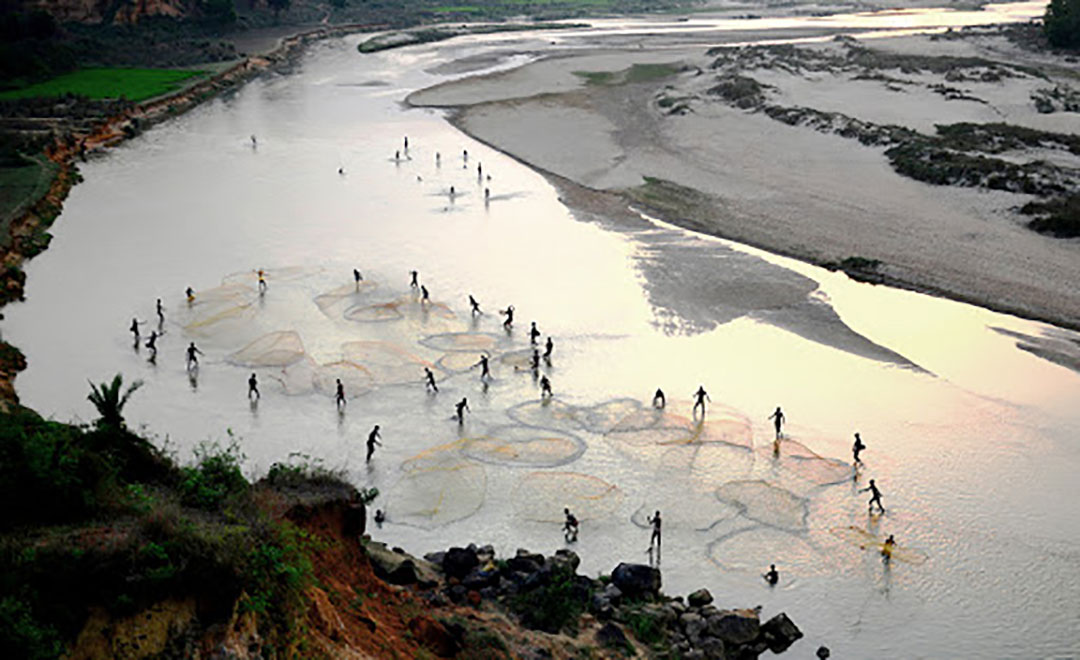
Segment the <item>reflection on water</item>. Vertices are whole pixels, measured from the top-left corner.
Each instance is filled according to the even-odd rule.
[[[562,545],[561,508],[573,505],[583,523],[576,548],[589,572],[609,571],[618,560],[647,560],[649,514],[663,510],[665,587],[677,594],[706,584],[727,603],[785,610],[807,632],[806,649],[825,642],[843,657],[940,656],[944,647],[983,657],[1067,654],[1074,651],[1080,526],[1068,505],[1080,460],[1072,429],[1080,420],[1078,373],[1016,347],[1017,336],[1075,342],[1076,336],[957,303],[866,285],[788,259],[648,222],[618,230],[572,218],[543,178],[451,129],[435,112],[402,110],[397,103],[408,91],[443,79],[418,68],[516,43],[526,50],[543,44],[521,35],[358,57],[354,38],[317,44],[291,76],[269,76],[142,136],[85,166],[86,182],[73,190],[49,250],[29,265],[28,303],[11,307],[4,330],[31,362],[17,383],[24,403],[58,419],[89,419],[85,381],[121,373],[148,381],[129,406],[130,420],[182,451],[234,430],[255,474],[298,450],[344,468],[357,484],[379,486],[390,518],[378,534],[416,552],[475,541],[549,552]],[[890,565],[835,531],[853,527],[876,539],[891,534],[927,561]],[[158,296],[167,309],[156,365],[130,345],[130,317],[150,318]],[[534,373],[527,329],[533,319],[555,347]],[[870,477],[882,488],[887,516],[867,518],[862,487]],[[779,404],[792,422],[776,456],[768,414]],[[712,397],[704,425],[691,416],[691,395],[702,384]],[[184,370],[184,348],[192,340],[205,352],[196,377]],[[848,461],[856,430],[868,446],[856,480]],[[379,423],[383,444],[367,464],[365,438]],[[768,590],[759,576],[773,562],[782,573],[780,588]],[[536,382],[548,375],[556,397],[542,404]],[[516,307],[515,328],[506,334],[498,310]],[[668,395],[663,412],[648,405],[657,386]],[[431,296],[426,302],[408,280],[414,269]],[[338,379],[348,399],[340,416],[333,403]],[[262,395],[256,404],[246,397],[253,370]],[[435,373],[438,393],[424,388],[424,366]],[[452,417],[462,397],[470,406],[461,425]],[[256,269],[266,269],[267,291],[259,296]],[[488,379],[476,365],[483,353],[491,359]],[[468,295],[480,301],[483,315],[470,314]],[[392,159],[409,135],[408,158]]]

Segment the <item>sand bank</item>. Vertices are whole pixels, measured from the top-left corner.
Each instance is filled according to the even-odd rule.
[[[961,39],[908,36],[864,42],[878,54],[979,58],[1005,63],[996,67],[975,60],[938,67],[913,67],[895,58],[857,68],[841,66],[852,43],[847,40],[801,46],[795,55],[736,58],[695,48],[600,50],[551,57],[511,71],[461,80],[412,94],[413,105],[453,108],[452,121],[466,132],[540,170],[650,208],[668,222],[817,263],[840,262],[853,256],[882,262],[873,275],[880,280],[1070,327],[1080,327],[1080,240],[1050,238],[1030,230],[1016,210],[1033,196],[977,187],[934,186],[899,175],[890,164],[883,145],[864,144],[836,127],[777,121],[755,106],[744,108],[711,92],[722,75],[750,76],[761,86],[764,103],[789,108],[808,108],[877,126],[892,125],[931,135],[935,124],[1000,122],[1060,133],[1075,132],[1075,112],[1038,113],[1034,99],[1043,89],[1076,88],[1077,65],[1024,52],[990,31]],[[1062,150],[1012,149],[999,157],[1023,164],[1049,159],[1066,187],[1077,180],[1076,155]]]

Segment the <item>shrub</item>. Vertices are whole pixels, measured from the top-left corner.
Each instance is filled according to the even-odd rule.
[[[546,583],[515,597],[511,603],[511,607],[521,618],[523,624],[530,628],[554,634],[565,628],[575,629],[577,620],[584,611],[591,596],[591,586],[587,587],[579,581],[572,570],[566,566],[553,570]]]
[[[7,596],[0,600],[0,657],[9,658],[23,658],[27,660],[44,660],[59,657],[64,648],[56,629],[41,623],[35,619],[28,604],[12,596]]]
[[[1051,0],[1047,7],[1044,17],[1044,31],[1050,43],[1055,46],[1065,48],[1080,48],[1080,0]]]
[[[235,441],[223,448],[216,443],[201,445],[196,451],[196,465],[181,468],[179,488],[182,504],[205,510],[216,510],[228,498],[247,492],[251,486],[243,475],[240,468],[244,457]]]

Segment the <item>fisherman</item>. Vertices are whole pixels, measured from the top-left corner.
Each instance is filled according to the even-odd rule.
[[[382,443],[377,440],[380,436],[379,432],[380,426],[376,424],[373,429],[369,434],[366,445],[367,447],[367,451],[366,462],[369,463],[374,453],[376,445],[382,446]]]
[[[763,577],[770,586],[774,586],[778,583],[779,579],[779,575],[776,569],[775,564],[770,564],[770,568],[768,572],[762,575]]]
[[[563,527],[564,537],[567,542],[577,542],[579,523],[575,516],[572,514],[568,508],[564,508],[565,521]]]
[[[489,362],[489,357],[485,354],[481,354],[479,362],[473,367],[480,366],[482,370],[481,375],[481,381],[490,377]]]
[[[478,163],[477,169],[478,181],[478,182],[482,180],[482,163]]]
[[[702,417],[704,417],[706,408],[705,403],[706,399],[712,402],[707,393],[701,385],[695,393],[694,396],[696,400],[694,405],[692,414],[696,416],[697,409],[700,406],[702,413]]]
[[[875,504],[879,507],[881,515],[885,513],[885,510],[881,502],[881,494],[875,483],[875,479],[870,479],[867,488],[858,490],[858,492],[870,492],[872,496],[868,503],[868,512],[872,512]]]
[[[359,284],[363,279],[360,271],[354,268],[353,271],[354,281],[357,289],[359,288]]]
[[[438,151],[435,154],[435,163],[437,167],[440,166],[441,162],[441,155]]]
[[[661,543],[661,515],[659,510],[657,510],[653,517],[647,519],[647,522],[652,525],[652,531],[650,541],[650,550],[655,546],[659,550]]]
[[[553,350],[553,339],[549,336],[546,341],[545,346],[545,350],[543,354],[543,358],[550,364],[550,360]]]
[[[400,151],[395,151],[395,155],[394,158],[395,162],[399,162],[400,160]]]
[[[893,552],[896,546],[896,542],[893,534],[890,534],[882,545],[881,553],[883,561],[887,562],[891,560]]]
[[[257,147],[257,141],[256,137],[253,133],[250,137],[251,141],[251,144],[253,149]]]
[[[470,294],[468,297],[472,315],[478,315],[482,314],[478,301]]]
[[[186,350],[186,357],[187,369],[190,370],[194,367],[198,367],[198,360],[196,356],[204,353],[196,347],[194,342],[192,340]]]
[[[652,400],[652,406],[656,409],[663,409],[666,405],[666,399],[662,389],[658,388],[656,391]]]
[[[540,364],[540,355],[538,349],[534,349],[532,355],[530,362],[530,369],[533,371],[534,375],[538,372]]]
[[[854,434],[855,440],[852,451],[853,451],[854,464],[862,464],[860,453],[867,448],[866,447],[861,440],[860,434],[857,432]]]
[[[428,367],[424,367],[426,382],[426,387],[431,391],[437,393],[438,389],[433,372]]]
[[[345,172],[343,167],[339,167],[338,172],[339,175],[344,175],[345,173]]]
[[[339,377],[336,381],[336,387],[335,402],[339,412],[346,404],[346,399],[344,387],[342,382]]]
[[[513,323],[514,307],[513,305],[509,305],[506,310],[500,310],[500,314],[507,316],[503,323],[504,329],[508,331],[512,328]]]
[[[159,321],[159,328],[163,325],[165,320],[162,301],[159,297],[156,300],[156,311]]]
[[[545,375],[540,378],[541,398],[549,397],[553,397],[553,394],[550,381],[546,375]]]
[[[248,395],[249,401],[253,396],[257,401],[260,397],[260,393],[257,386],[257,381],[256,374],[253,372],[248,380]]]
[[[404,149],[407,153],[409,147],[408,142],[408,137],[404,136]]]
[[[185,291],[186,297],[188,304],[194,303],[195,299],[195,291],[189,286]]]
[[[421,291],[421,303],[426,303],[430,301],[429,293],[425,285],[421,285],[420,289]]]
[[[467,398],[463,397],[461,401],[455,404],[456,412],[456,417],[460,426],[464,421],[464,412],[469,411],[471,412],[467,404]]]
[[[466,163],[468,160],[468,153],[467,149],[463,149],[463,159]]]
[[[533,321],[529,332],[530,344],[536,345],[538,339],[541,335],[540,331],[537,328],[536,323],[537,322]]]
[[[258,287],[260,294],[264,293],[267,289],[267,283],[265,277],[265,271],[261,268],[257,271],[258,281]]]
[[[487,203],[490,199],[490,188],[486,187],[485,186],[484,193],[484,199]]]
[[[782,425],[785,419],[785,415],[782,411],[780,406],[777,407],[773,414],[767,418],[774,421],[775,435],[776,440],[781,439],[781,431]]]
[[[410,272],[411,279],[410,283],[410,287],[415,288],[419,288],[418,275],[418,271],[414,270],[408,272]]]
[[[374,515],[374,521],[379,528],[386,520],[386,516],[382,509],[377,509]]]
[[[151,350],[151,354],[148,361],[155,362],[157,353],[156,342],[157,339],[160,335],[156,331],[152,331],[145,345],[145,347]]]
[[[131,325],[129,329],[134,335],[134,340],[137,347],[140,339],[140,335],[138,326],[146,322],[140,321],[133,317]]]

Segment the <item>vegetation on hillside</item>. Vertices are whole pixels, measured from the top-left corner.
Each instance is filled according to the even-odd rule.
[[[1049,42],[1054,46],[1064,48],[1080,48],[1080,0],[1050,0],[1044,16],[1044,31]]]
[[[89,68],[68,73],[26,87],[0,92],[0,99],[17,99],[35,97],[60,97],[68,95],[76,95],[92,99],[126,99],[137,102],[173,91],[181,87],[184,82],[205,73],[201,71],[164,69],[106,68]]]

